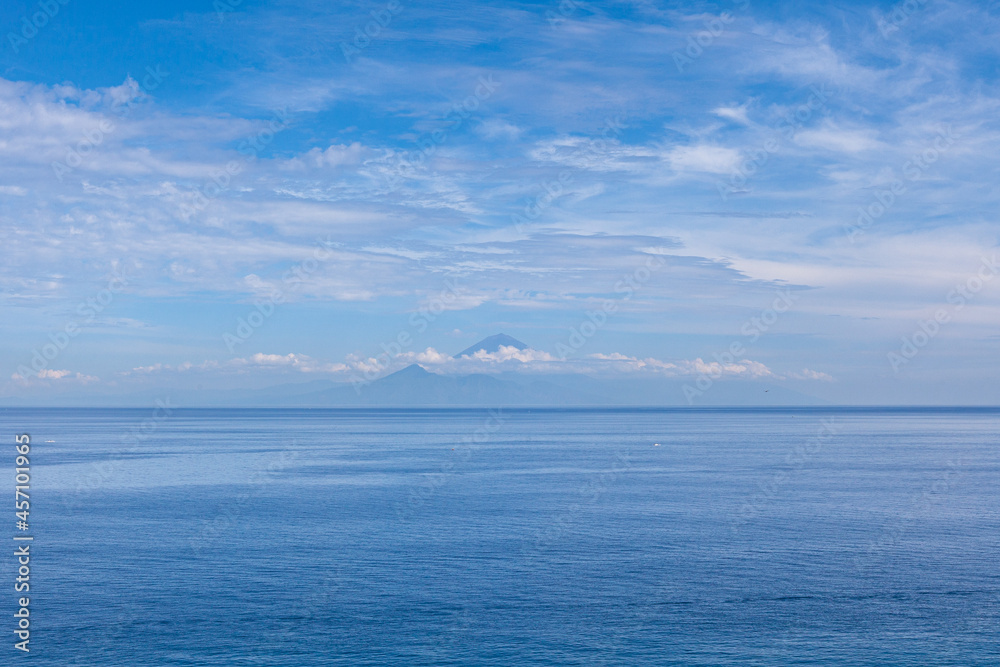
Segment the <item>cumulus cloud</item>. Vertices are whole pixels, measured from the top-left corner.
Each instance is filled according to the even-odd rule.
[[[789,373],[788,377],[795,379],[806,380],[817,380],[831,382],[835,379],[832,376],[826,373],[808,369],[804,369],[799,373]]]
[[[744,359],[734,363],[706,362],[700,358],[685,363],[686,368],[690,373],[712,377],[731,375],[753,378],[778,377],[766,366],[762,363]]]
[[[642,372],[669,375],[675,375],[682,372],[682,366],[672,362],[668,362],[649,357],[641,359],[618,353],[605,354],[601,353],[595,353],[587,356],[583,362],[578,362],[579,372],[592,372],[611,371],[619,373]]]
[[[380,358],[356,359],[347,361],[352,368],[361,372],[387,374],[414,362],[433,372],[449,375],[476,373],[490,373],[513,372],[532,374],[561,373],[573,373],[597,376],[619,376],[638,375],[667,377],[705,374],[712,377],[775,378],[779,377],[762,363],[746,359],[730,364],[706,362],[699,358],[694,360],[664,360],[651,357],[640,358],[619,353],[594,353],[578,358],[561,358],[545,351],[528,348],[520,350],[512,346],[500,346],[496,352],[478,351],[472,355],[465,355],[456,358],[431,348],[418,352],[406,352],[392,356],[384,355]]]
[[[100,381],[99,377],[84,374],[63,369],[44,369],[37,371],[36,375],[24,378],[17,372],[10,377],[13,381],[24,384],[31,384],[38,381],[58,381],[63,383],[68,382],[87,384]]]
[[[153,365],[133,367],[130,371],[126,371],[122,374],[133,374],[140,375],[156,373],[165,370],[169,370],[171,367],[162,363],[152,364]]]
[[[599,376],[658,376],[665,377],[706,374],[712,377],[775,378],[779,377],[762,363],[747,359],[728,364],[706,362],[699,358],[692,360],[664,360],[651,357],[640,358],[619,353],[595,353],[577,358],[560,358],[548,352],[531,348],[520,350],[512,346],[500,346],[496,352],[478,351],[474,354],[455,357],[431,347],[371,357],[350,354],[341,362],[329,362],[294,353],[282,354],[257,353],[220,362],[211,360],[198,363],[187,362],[174,366],[163,364],[135,368],[123,375],[143,375],[168,372],[210,372],[227,373],[280,372],[324,374],[335,380],[345,381],[359,375],[372,379],[392,373],[412,364],[417,364],[432,372],[447,375],[512,372],[541,375],[548,373],[572,373]],[[809,379],[819,379],[810,374]]]
[[[526,348],[521,350],[513,346],[505,346],[501,345],[496,352],[489,353],[484,350],[478,350],[472,355],[463,355],[462,359],[466,359],[470,358],[487,364],[494,363],[501,363],[514,360],[523,363],[528,363],[538,361],[552,362],[558,359],[547,352]]]
[[[371,151],[362,146],[359,142],[353,142],[349,144],[332,144],[325,149],[313,148],[302,155],[289,161],[285,166],[290,167],[336,168],[343,166],[355,166],[360,164],[365,157],[371,155]]]
[[[694,146],[682,146],[675,148],[667,154],[667,159],[673,169],[680,172],[705,172],[717,174],[727,174],[732,172],[740,161],[740,151],[720,146],[708,145],[696,145]]]
[[[524,130],[506,121],[496,118],[492,118],[483,121],[477,128],[479,133],[485,138],[489,140],[511,140],[518,139]]]
[[[44,379],[60,379],[72,375],[71,371],[67,370],[43,369],[38,372],[37,377]]]

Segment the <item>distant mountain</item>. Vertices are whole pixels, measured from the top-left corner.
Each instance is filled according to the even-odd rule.
[[[296,392],[289,386],[281,396],[272,395],[266,404],[277,406],[324,407],[345,406],[388,407],[447,406],[461,407],[482,406],[528,407],[595,406],[688,406],[682,387],[691,378],[659,378],[616,380],[592,378],[578,374],[535,376],[507,373],[500,375],[473,374],[461,376],[447,376],[429,372],[415,363],[406,368],[364,385],[354,386],[344,384],[320,391]],[[776,406],[817,405],[825,402],[784,387],[778,383],[735,380],[730,382],[720,382],[694,400],[694,406]]]
[[[446,376],[428,372],[416,363],[401,370],[362,386],[342,386],[327,390],[287,397],[288,403],[304,406],[477,406],[600,405],[606,402],[603,397],[539,380],[524,383],[502,380],[490,375],[476,374],[461,376]]]
[[[162,396],[171,396],[171,404],[184,406],[277,407],[474,407],[648,406],[673,407],[689,406],[683,389],[694,380],[689,377],[651,378],[595,378],[580,374],[548,374],[543,376],[511,372],[449,376],[432,373],[415,363],[374,381],[361,384],[318,380],[252,389],[206,390],[160,387],[156,391],[119,393],[110,388],[102,392],[88,391],[86,395],[49,396],[44,403],[50,405],[151,405]],[[821,405],[827,402],[783,386],[777,381],[735,380],[716,383],[702,394],[693,398],[693,406],[776,406]],[[494,353],[502,346],[525,350],[526,344],[504,333],[485,338],[459,353],[456,358],[479,352]],[[26,397],[10,397],[0,400],[0,405],[37,405],[40,401]]]
[[[510,336],[501,333],[487,337],[455,355],[455,358],[466,356],[471,356],[481,350],[487,353],[493,353],[498,352],[501,346],[510,347],[514,347],[519,350],[527,349],[528,345]]]

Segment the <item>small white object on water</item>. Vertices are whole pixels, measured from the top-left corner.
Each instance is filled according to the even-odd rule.
[[[656,447],[660,446],[660,444],[658,443],[654,443],[655,448]]]

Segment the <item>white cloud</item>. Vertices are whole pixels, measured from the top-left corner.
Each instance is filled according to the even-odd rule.
[[[826,373],[808,369],[804,369],[799,373],[788,373],[789,378],[804,380],[817,380],[830,382],[834,380],[832,376]]]
[[[682,172],[692,171],[725,174],[731,173],[736,167],[740,159],[739,151],[725,147],[701,144],[693,146],[680,146],[675,148],[667,154],[666,158],[674,170]]]
[[[342,373],[349,370],[349,365],[342,363],[333,363],[320,361],[306,355],[290,353],[284,355],[274,354],[256,353],[246,358],[235,358],[228,361],[227,365],[231,367],[240,367],[245,366],[250,368],[273,369],[286,369],[304,373],[335,374]]]
[[[725,375],[755,378],[778,377],[767,366],[762,363],[744,359],[734,363],[705,362],[700,357],[690,362],[685,363],[686,370],[692,374],[705,375],[709,377],[716,377]]]
[[[842,153],[853,154],[880,149],[883,145],[878,140],[878,133],[872,129],[840,129],[829,124],[821,128],[801,131],[795,135],[795,142],[802,147],[811,148],[819,148]]]
[[[718,116],[745,125],[751,125],[747,115],[749,103],[738,106],[718,107],[711,112]]]
[[[135,367],[130,370],[132,371],[127,371],[121,374],[127,375],[130,374],[147,374],[156,373],[165,370],[169,370],[171,366],[160,363],[151,365]]]
[[[524,130],[504,120],[495,118],[483,120],[478,127],[479,133],[485,138],[491,140],[503,139],[508,140],[514,140],[519,138]]]
[[[528,363],[538,361],[544,361],[548,362],[557,360],[551,354],[541,351],[528,348],[521,350],[513,346],[505,346],[501,345],[496,352],[488,353],[484,350],[478,350],[470,357],[476,360],[485,363],[501,363],[514,360],[523,363]],[[461,358],[471,358],[467,355]]]
[[[301,156],[290,161],[287,167],[306,166],[318,168],[329,167],[335,168],[343,166],[358,166],[366,156],[370,155],[370,151],[362,146],[358,141],[350,144],[332,144],[324,150],[317,148],[313,148]]]
[[[72,372],[68,370],[43,369],[37,372],[37,377],[44,379],[53,379],[58,380],[72,375]]]
[[[636,172],[649,171],[652,161],[661,157],[661,150],[658,146],[626,145],[616,140],[597,140],[583,137],[563,136],[557,138],[538,142],[528,152],[529,157],[540,162],[550,162],[582,170],[598,172]]]
[[[16,373],[11,376],[12,381],[22,384],[33,384],[39,381],[46,381],[73,382],[83,384],[98,382],[100,378],[93,376],[67,370],[51,369],[40,369],[36,375],[23,378],[20,374]]]
[[[396,358],[406,362],[434,365],[447,363],[453,360],[451,356],[436,350],[428,346],[423,352],[409,353],[404,353],[396,357]]]
[[[283,355],[256,353],[248,359],[242,361],[258,365],[269,365],[280,366],[287,365],[296,366],[302,363],[303,357],[292,353],[282,356]]]
[[[601,353],[595,353],[587,356],[586,360],[591,360],[596,363],[583,362],[578,364],[581,372],[603,372],[612,371],[618,373],[628,373],[633,372],[661,374],[670,376],[679,374],[683,372],[682,367],[672,362],[667,362],[652,358],[641,359],[618,353],[605,354]]]
[[[432,347],[419,351],[404,351],[390,356],[366,357],[348,355],[343,362],[327,362],[296,353],[280,354],[259,353],[222,362],[209,360],[198,364],[186,362],[175,367],[163,364],[137,368],[121,375],[173,372],[229,373],[270,372],[316,373],[329,375],[331,379],[345,381],[360,374],[370,379],[387,375],[412,364],[418,364],[433,372],[446,375],[515,372],[539,375],[549,373],[576,373],[597,376],[649,375],[666,377],[705,374],[715,378],[722,376],[752,378],[777,377],[764,364],[746,359],[730,364],[705,362],[701,359],[669,361],[649,357],[640,358],[618,353],[594,353],[578,358],[561,359],[548,352],[531,348],[520,350],[512,346],[500,346],[496,352],[489,353],[482,351],[456,358]]]

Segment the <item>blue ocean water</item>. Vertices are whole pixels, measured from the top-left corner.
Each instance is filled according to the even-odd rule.
[[[0,558],[6,664],[81,665],[1000,665],[1000,411],[971,409],[599,410],[174,410],[170,413],[142,409],[2,409],[0,415],[7,469],[13,469],[14,433],[32,437],[31,654],[13,650],[14,558]]]

